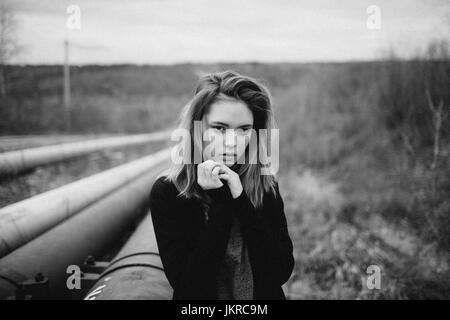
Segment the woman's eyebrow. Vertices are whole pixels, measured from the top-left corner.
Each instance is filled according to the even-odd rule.
[[[210,125],[221,125],[225,127],[229,127],[229,125],[225,123],[217,121],[214,121],[209,124]],[[238,126],[238,128],[250,128],[254,125],[250,124],[245,124]]]
[[[216,121],[214,121],[209,124],[211,125],[221,125],[226,127],[230,126],[227,124],[222,122]]]

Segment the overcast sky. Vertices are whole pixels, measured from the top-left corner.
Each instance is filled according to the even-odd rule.
[[[192,62],[250,61],[271,62],[287,61],[294,62],[365,60],[381,58],[390,47],[406,57],[437,37],[450,39],[450,0],[314,0],[310,1],[266,0],[110,0],[13,0],[16,12],[18,42],[25,48],[14,62],[19,63],[61,63],[63,59],[63,41],[67,36],[71,44],[70,58],[72,63],[80,64],[141,63],[150,64]],[[65,26],[69,15],[66,11],[70,4],[79,6],[81,13],[81,30],[70,30]],[[381,30],[368,29],[366,22],[370,15],[365,12],[371,4],[380,7]]]

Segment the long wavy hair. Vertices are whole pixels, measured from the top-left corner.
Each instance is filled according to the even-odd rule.
[[[212,201],[197,183],[197,165],[193,158],[193,152],[203,151],[203,131],[200,135],[198,130],[194,130],[194,121],[203,121],[203,116],[209,111],[209,106],[218,101],[232,99],[244,102],[252,112],[254,120],[253,128],[256,135],[258,152],[249,152],[250,142],[246,148],[245,154],[249,161],[232,167],[239,174],[244,190],[255,207],[262,207],[264,193],[269,192],[276,196],[275,186],[276,182],[274,174],[261,174],[262,169],[268,162],[267,156],[266,141],[260,144],[260,140],[264,139],[259,133],[259,129],[267,129],[267,133],[276,126],[273,115],[270,94],[266,87],[253,78],[241,75],[231,70],[209,74],[200,78],[193,97],[185,106],[179,119],[178,127],[190,133],[188,137],[184,139],[176,146],[178,151],[182,150],[183,163],[179,164],[172,164],[165,179],[173,183],[179,192],[180,196],[187,198],[196,198],[207,204]],[[250,157],[259,157],[259,159],[251,159]]]

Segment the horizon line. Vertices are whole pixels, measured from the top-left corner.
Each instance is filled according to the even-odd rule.
[[[316,64],[339,64],[362,63],[368,63],[392,61],[416,61],[431,60],[420,57],[412,57],[408,58],[402,57],[393,57],[389,57],[376,59],[363,59],[347,60],[301,61],[227,61],[197,62],[193,61],[166,63],[142,63],[124,62],[102,63],[69,63],[69,66],[75,67],[98,66],[137,66],[141,67],[150,66],[167,66],[190,65],[206,65],[229,64],[241,65],[248,64],[276,65],[283,64],[293,64],[297,65]],[[62,66],[65,64],[60,62],[56,63],[47,63],[6,63],[5,66]],[[445,59],[432,59],[435,60],[447,60]]]

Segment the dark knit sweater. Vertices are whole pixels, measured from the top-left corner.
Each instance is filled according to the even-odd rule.
[[[242,236],[239,219],[234,216],[229,237],[227,248],[219,270],[217,281],[217,295],[219,300],[253,300],[253,278],[250,261],[248,255],[248,248]]]
[[[253,276],[254,299],[286,299],[281,287],[289,278],[294,268],[293,245],[288,233],[283,201],[276,185],[276,197],[270,194],[265,194],[262,207],[256,210],[244,190],[238,198],[233,199],[227,186],[206,191],[213,200],[206,222],[202,206],[198,200],[182,198],[173,184],[160,177],[155,181],[150,194],[150,208],[159,251],[167,279],[174,290],[173,299],[217,299],[217,277],[227,246],[233,217],[237,217],[241,226],[242,236],[247,245]]]

